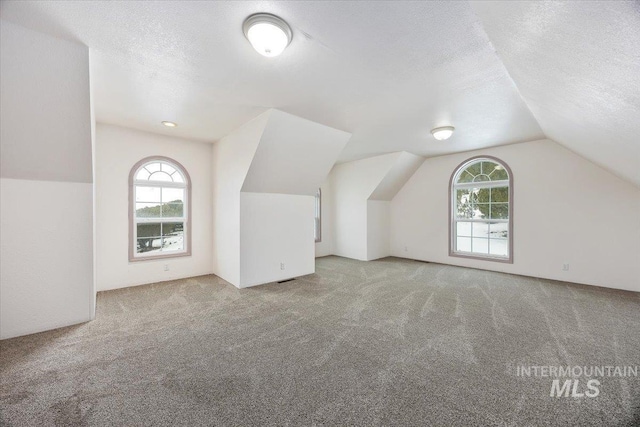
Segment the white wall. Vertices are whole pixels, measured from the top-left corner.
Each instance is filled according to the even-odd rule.
[[[315,269],[314,228],[313,218],[314,206],[314,196],[308,196],[277,194],[249,193],[242,192],[241,197],[241,227],[240,252],[241,274],[240,287],[247,287],[314,273]],[[284,270],[280,267],[284,263]]]
[[[393,199],[391,206],[391,253],[396,256],[435,262],[608,287],[640,291],[640,281],[637,270],[640,259],[640,189],[549,140],[544,140],[427,159],[415,174]],[[514,264],[456,258],[448,255],[449,222],[448,213],[449,198],[448,191],[449,179],[456,166],[468,158],[482,154],[498,157],[510,166],[514,175]],[[570,263],[569,271],[561,271],[564,263]]]
[[[335,227],[335,234],[334,251],[336,255],[361,260],[368,260],[367,249],[367,238],[368,234],[367,221],[367,215],[368,209],[367,200],[380,183],[384,177],[392,167],[398,153],[393,153],[335,165],[331,173],[333,184],[335,215],[334,221]]]
[[[3,339],[56,328],[90,320],[93,310],[95,293],[93,283],[92,220],[92,184],[82,183],[4,179],[0,179],[0,219],[1,297],[0,322]]]
[[[262,114],[239,128],[221,140],[212,145],[212,186],[213,194],[212,205],[213,231],[213,272],[220,277],[236,286],[240,286],[240,192],[268,119],[268,114]]]
[[[389,256],[390,250],[389,230],[390,206],[389,202],[423,162],[425,158],[404,152],[396,152],[336,165],[331,172],[330,181],[332,186],[333,228],[334,238],[333,253],[340,256],[361,260],[371,260]]]
[[[367,231],[367,260],[373,260],[389,256],[390,254],[390,201],[372,200],[367,200],[367,215],[366,219]]]
[[[95,305],[95,284],[93,278],[92,196],[93,184],[89,70],[88,47],[51,37],[2,21],[0,25],[0,200],[1,209],[0,234],[0,339],[8,338],[91,320]]]
[[[214,144],[213,153],[214,208],[213,215],[215,248],[213,269],[216,274],[238,287],[246,287],[313,273],[315,253],[313,230],[314,207],[313,202],[317,189],[326,179],[332,165],[349,138],[350,134],[276,110],[269,110]],[[285,263],[285,270],[281,269],[280,264]]]
[[[328,178],[321,186],[321,241],[315,243],[315,257],[321,257],[334,254],[334,247],[335,233],[334,218],[335,214],[334,209],[334,199],[331,173]]]
[[[212,273],[213,234],[211,219],[212,211],[211,144],[158,135],[105,124],[98,123],[96,128],[96,228],[97,272],[98,290],[105,290]],[[131,169],[139,160],[151,156],[164,156],[174,159],[185,167],[192,181],[192,256],[141,261],[130,263],[128,257],[129,238],[128,199],[128,180]],[[163,270],[165,265],[169,267],[168,271]]]

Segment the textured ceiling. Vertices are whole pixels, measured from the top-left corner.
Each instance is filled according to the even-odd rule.
[[[268,108],[273,107],[354,134],[339,159],[345,161],[397,150],[431,156],[503,144],[549,137],[636,182],[631,166],[640,144],[629,139],[638,135],[638,77],[619,70],[637,70],[637,51],[630,44],[638,34],[637,4],[610,2],[611,6],[560,3],[538,6],[524,2],[472,5],[467,2],[191,2],[187,1],[133,2],[56,2],[3,1],[0,12],[2,18],[36,30],[84,43],[91,48],[92,80],[96,117],[99,121],[205,141],[215,141]],[[295,33],[290,47],[278,58],[264,58],[253,50],[242,34],[241,24],[248,15],[258,12],[273,12],[288,21]],[[430,128],[451,124],[457,129],[449,141],[436,141],[430,136]],[[606,151],[596,147],[603,131],[608,131]],[[162,128],[161,119],[179,122],[177,129]],[[584,85],[572,86],[574,73]],[[599,7],[606,9],[597,23]],[[619,134],[612,124],[624,126]],[[588,106],[588,115],[578,119]]]
[[[640,186],[640,1],[617,2],[613,1],[595,2],[473,2],[472,6],[480,18],[486,31],[528,106],[548,137],[635,184]]]

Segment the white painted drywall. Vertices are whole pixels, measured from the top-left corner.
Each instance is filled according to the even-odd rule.
[[[330,173],[328,178],[321,186],[321,241],[315,243],[315,257],[321,257],[335,254],[334,253],[334,247],[335,233],[334,218],[335,214],[334,209],[334,202],[333,187]]]
[[[211,217],[212,213],[211,144],[158,135],[105,124],[98,123],[96,127],[96,227],[97,271],[98,290],[105,290],[212,273],[213,235]],[[128,257],[129,238],[128,199],[128,181],[130,170],[139,160],[151,156],[165,156],[175,160],[184,166],[190,176],[192,184],[192,241],[191,256],[154,260],[148,260],[130,263]],[[164,270],[165,264],[170,270]]]
[[[638,215],[640,211],[640,190],[628,182],[621,179],[551,140],[543,140],[427,159],[391,202],[391,254],[397,256],[422,260],[621,289],[640,291],[640,281],[637,267],[640,260],[640,223]],[[466,159],[481,154],[494,156],[504,161],[511,167],[514,177],[514,264],[456,258],[448,255],[449,222],[448,213],[449,197],[448,193],[449,179],[455,168]],[[570,263],[569,271],[561,271],[564,263]]]
[[[367,216],[366,220],[367,230],[367,260],[373,260],[389,256],[390,254],[390,202],[379,200],[367,200]]]
[[[245,124],[213,145],[212,156],[212,210],[213,228],[211,237],[213,240],[213,272],[220,277],[238,287],[241,282],[240,269],[240,192],[269,116],[269,111]]]
[[[241,127],[213,145],[213,173],[214,273],[238,287],[252,286],[307,274],[314,273],[315,246],[313,234],[314,213],[313,202],[317,189],[326,180],[332,166],[349,138],[350,134],[272,109]]]
[[[2,20],[0,27],[0,75],[1,87],[0,108],[2,115],[0,158],[2,177],[48,181],[83,182],[92,183],[90,94],[89,71],[89,54],[86,46],[58,39],[23,28]]]
[[[268,111],[268,121],[260,139],[260,143],[256,151],[242,188],[243,192],[309,195],[315,195],[317,189],[323,182],[352,134],[273,109]]]
[[[395,159],[392,166],[369,197],[369,200],[376,200],[391,201],[399,191],[425,160],[423,157],[406,152],[400,152]]]
[[[367,245],[368,231],[375,231],[367,229],[367,215],[368,209],[367,200],[390,170],[400,153],[392,153],[336,165],[331,172],[333,185],[335,216],[335,234],[334,251],[336,255],[361,260],[368,260],[367,251]]]
[[[0,183],[0,256],[2,267],[0,271],[0,338],[3,339],[43,331],[90,320],[94,305],[92,234],[92,199],[93,185],[88,183],[24,180],[1,178]],[[46,215],[42,214],[46,207]]]
[[[89,72],[89,52],[86,46],[37,33],[2,20],[0,27],[0,155],[1,159],[0,286],[0,338],[7,338],[51,329],[90,320],[94,314],[95,286],[93,277],[92,148]]]
[[[241,273],[240,288],[311,274],[315,272],[314,225],[314,196],[307,196],[242,192],[240,202],[241,208],[240,255]],[[280,267],[284,262],[284,270]]]
[[[330,175],[333,215],[332,231],[334,236],[333,253],[337,255],[360,260],[371,260],[389,256],[390,250],[389,230],[390,206],[389,202],[415,172],[425,159],[407,152],[396,152],[336,165]]]

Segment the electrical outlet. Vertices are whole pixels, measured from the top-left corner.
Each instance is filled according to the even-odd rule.
[[[280,263],[280,268],[281,270],[285,270],[285,263]]]
[[[168,264],[164,264],[164,271],[169,271],[169,266]]]
[[[562,267],[562,270],[565,271],[569,271],[569,263],[564,263]]]

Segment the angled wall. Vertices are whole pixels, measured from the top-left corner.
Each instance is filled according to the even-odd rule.
[[[247,287],[313,273],[315,269],[315,248],[313,228],[314,195],[325,180],[332,166],[351,135],[277,110],[269,110],[214,145],[213,161],[214,209],[214,272],[237,287]]]
[[[240,278],[240,195],[244,181],[258,146],[269,116],[270,112],[266,112],[245,124],[224,138],[213,145],[212,156],[212,192],[213,208],[212,212],[213,230],[213,273],[238,287],[241,283]]]
[[[333,219],[334,227],[334,251],[335,255],[362,260],[372,260],[390,255],[389,238],[389,202],[425,159],[406,152],[396,152],[336,165],[331,174],[334,214]]]
[[[314,197],[317,190],[326,179],[333,165],[349,139],[351,134],[276,110],[269,110],[269,117],[242,188],[241,203],[241,267],[240,286],[244,287],[301,276],[315,272],[314,205]]]
[[[396,256],[441,263],[635,291],[640,291],[637,267],[640,256],[640,223],[638,215],[640,211],[640,189],[550,140],[537,141],[427,159],[391,202],[391,254]],[[449,180],[456,167],[465,160],[477,155],[492,155],[507,163],[513,172],[514,264],[451,257],[448,252],[449,224]],[[569,264],[569,271],[563,271],[564,263]]]
[[[48,36],[2,21],[0,27],[0,159],[0,257],[2,265],[0,271],[0,339],[38,332],[91,320],[95,312],[95,290],[93,260],[93,202],[92,127],[88,47]]]

